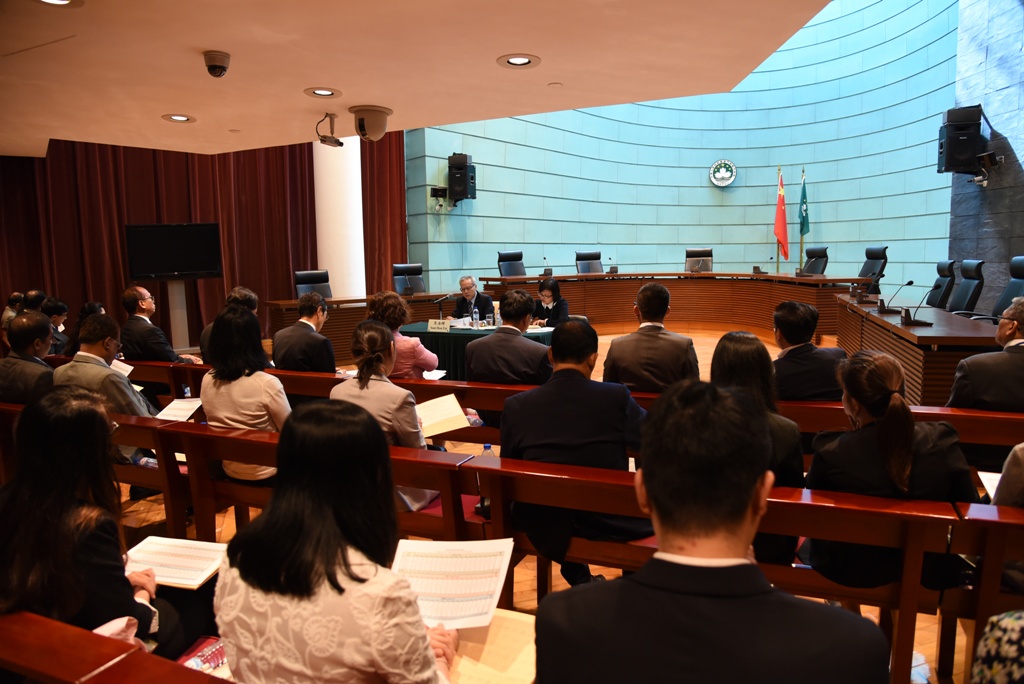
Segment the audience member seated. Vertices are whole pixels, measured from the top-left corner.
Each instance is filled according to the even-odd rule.
[[[776,413],[773,364],[767,348],[756,336],[748,332],[729,332],[721,338],[714,352],[711,367],[711,381],[719,386],[745,389],[750,394],[767,417],[772,445],[769,467],[773,474],[776,486],[800,488],[804,487],[803,458],[800,430],[796,423]],[[793,563],[797,542],[797,538],[778,535],[758,534],[754,542],[755,558],[760,562],[787,564]]]
[[[867,619],[775,590],[751,558],[750,549],[774,479],[769,469],[771,443],[764,411],[744,393],[698,382],[673,384],[655,404],[644,428],[642,468],[635,473],[639,507],[651,513],[659,550],[638,572],[612,581],[548,595],[539,605],[536,622],[537,682],[748,682],[800,684],[884,684],[889,681],[889,650],[882,632]]]
[[[459,285],[462,297],[457,299],[452,315],[447,318],[450,320],[471,317],[474,307],[478,310],[480,320],[484,321],[487,315],[493,315],[494,311],[492,297],[478,291],[474,276],[465,275],[460,278]]]
[[[534,308],[532,324],[538,326],[554,327],[559,323],[569,319],[568,304],[560,295],[560,287],[557,281],[551,277],[540,283],[538,287],[539,297]]]
[[[80,350],[80,340],[79,342],[80,331],[83,321],[90,316],[99,313],[106,313],[103,303],[96,301],[85,302],[79,311],[76,323],[68,335],[69,340],[64,352],[68,356],[73,356]]]
[[[814,455],[807,477],[807,486],[812,489],[845,492],[897,499],[920,499],[951,502],[977,502],[978,496],[969,468],[961,451],[957,431],[947,422],[915,422],[904,397],[905,383],[903,368],[894,357],[879,351],[861,351],[839,362],[837,373],[843,390],[842,403],[853,429],[845,432],[822,432],[813,440]],[[900,554],[898,550],[819,540],[810,540],[810,564],[829,579],[847,586],[872,587],[895,581],[900,573]],[[959,581],[960,557],[932,555],[925,562],[922,583],[929,588],[955,586]]]
[[[4,581],[0,583],[0,613],[27,610],[91,630],[125,615],[137,621],[136,637],[156,641],[155,654],[175,659],[202,634],[216,634],[211,605],[213,582],[196,592],[157,587],[152,569],[125,574],[124,547],[120,530],[120,492],[108,453],[112,426],[99,396],[80,387],[59,387],[23,410],[15,434],[16,477],[0,491],[0,558],[4,558]]]
[[[39,311],[47,296],[43,290],[36,289],[26,291],[23,303],[23,310],[34,310]]]
[[[971,670],[971,684],[1011,684],[1024,681],[1024,644],[1021,639],[1024,634],[1024,611],[1013,611],[990,617],[980,638]]]
[[[124,357],[129,360],[150,361],[161,361],[190,364],[203,362],[199,357],[186,354],[178,355],[168,342],[164,332],[150,321],[156,310],[155,298],[148,290],[140,286],[132,285],[125,290],[122,296],[122,306],[129,316],[121,331],[121,339]]]
[[[1002,351],[979,354],[961,360],[958,364],[947,406],[982,410],[1024,412],[1024,297],[1016,297],[1002,314],[995,332],[995,342],[1003,347]]]
[[[291,326],[279,330],[275,335],[273,341],[273,358],[275,367],[282,370],[334,373],[336,369],[335,358],[331,340],[319,333],[328,318],[326,300],[317,292],[310,292],[300,296],[298,306],[299,320]]]
[[[628,450],[638,451],[640,446],[640,427],[646,414],[623,385],[597,382],[590,379],[597,361],[598,335],[587,322],[572,319],[558,325],[553,332],[549,357],[553,365],[553,375],[543,386],[506,398],[501,425],[501,457],[622,470],[629,469]],[[571,537],[629,540],[651,536],[650,520],[613,515],[603,515],[548,506],[513,504],[513,518],[542,556],[561,564],[561,574],[572,586],[604,578],[592,576],[586,564],[564,561]]]
[[[390,329],[380,321],[369,319],[359,323],[353,333],[351,352],[357,363],[358,371],[356,378],[351,378],[335,386],[330,393],[330,399],[349,401],[367,410],[379,422],[389,444],[414,448],[427,448],[415,407],[415,398],[410,391],[395,386],[387,379],[395,363],[395,345]],[[438,491],[398,487],[395,492],[403,507],[409,510],[420,510],[438,495]]]
[[[284,426],[279,442],[277,483],[266,510],[231,541],[219,575],[215,607],[229,665],[236,680],[253,683],[292,681],[315,682],[446,682],[459,637],[456,631],[424,627],[415,596],[407,581],[389,570],[398,542],[397,516],[391,493],[392,483],[388,444],[375,418],[349,402],[326,402],[299,406]]]
[[[776,342],[781,350],[774,362],[778,399],[788,401],[839,401],[842,395],[835,373],[836,363],[847,356],[842,348],[819,348],[811,342],[817,326],[819,315],[815,307],[801,302],[787,301],[777,305],[774,315],[774,331]]]
[[[235,306],[239,306],[249,309],[255,316],[257,313],[259,301],[255,292],[243,286],[235,286],[228,294],[225,299],[224,307]],[[209,341],[213,326],[212,322],[201,331],[199,342],[201,358],[208,360],[209,354]]]
[[[508,290],[499,300],[499,310],[503,325],[492,334],[472,341],[466,347],[466,376],[468,381],[504,384],[541,385],[550,378],[552,370],[547,346],[523,336],[529,326],[535,300],[524,289]],[[480,416],[488,426],[500,427],[501,411],[480,411]]]
[[[17,314],[21,312],[24,299],[24,294],[20,292],[13,292],[8,296],[7,304],[0,318],[0,327],[5,333],[10,322]]]
[[[210,339],[210,356],[208,360],[213,369],[203,377],[201,389],[202,404],[209,424],[216,427],[257,429],[276,432],[280,430],[291,411],[281,380],[263,371],[267,366],[266,357],[262,346],[258,319],[247,307],[231,306],[223,310],[215,320]],[[276,468],[225,461],[223,465],[225,473],[232,478],[248,481],[265,481],[275,475]]]
[[[1024,507],[1024,442],[1015,446],[1004,462],[1000,479],[995,492],[992,497],[992,504],[1002,506]],[[1015,592],[1024,594],[1024,559],[1015,559],[1007,562],[1003,576],[1003,583],[1005,587],[1011,589]]]
[[[52,334],[52,329],[49,318],[38,311],[25,311],[12,318],[7,329],[7,335],[12,351],[0,361],[0,401],[9,403],[26,404],[42,396],[53,386],[53,369],[41,359],[49,353]]]
[[[375,294],[368,302],[367,318],[377,320],[383,323],[391,330],[395,345],[395,365],[388,377],[395,378],[423,378],[424,371],[432,371],[438,368],[438,360],[437,355],[425,348],[419,338],[402,336],[398,329],[411,321],[411,313],[408,303],[394,291],[383,291]]]
[[[693,340],[689,337],[666,330],[664,320],[670,310],[670,294],[667,288],[659,283],[647,283],[640,288],[633,307],[633,312],[640,325],[637,331],[612,341],[604,363],[604,382],[621,382],[633,392],[650,392],[659,393],[679,380],[699,378],[699,368]]]
[[[68,336],[63,333],[65,328],[64,323],[67,317],[68,311],[68,307],[66,303],[61,300],[54,297],[48,297],[41,306],[41,311],[50,318],[53,334],[49,355],[63,355],[69,340]]]

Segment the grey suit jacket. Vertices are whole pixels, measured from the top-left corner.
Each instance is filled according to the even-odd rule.
[[[962,360],[958,364],[947,406],[982,410],[1024,412],[1024,345],[1016,345],[1000,351],[975,355]]]
[[[517,329],[503,326],[490,335],[471,341],[466,347],[466,376],[469,381],[497,383],[539,385],[545,383],[551,375],[552,368],[547,356],[548,346],[524,337]]]
[[[63,365],[54,372],[54,386],[73,385],[97,392],[106,399],[108,409],[113,412],[141,416],[156,415],[157,411],[152,407],[146,399],[133,388],[129,379],[111,368],[102,359],[79,351],[70,363]]]
[[[699,368],[694,346],[690,338],[667,330],[659,326],[645,326],[633,333],[613,340],[605,360],[603,378],[605,382],[617,382],[625,385],[633,392],[660,392],[681,379],[699,379]]]
[[[11,352],[8,356],[0,360],[0,401],[19,404],[27,404],[45,394],[53,385],[53,369],[45,362],[35,357],[22,355],[16,352]]]

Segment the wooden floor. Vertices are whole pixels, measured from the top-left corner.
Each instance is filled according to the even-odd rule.
[[[141,501],[133,502],[127,500],[128,486],[121,486],[124,497],[124,519],[126,542],[130,547],[149,534],[164,534],[162,497],[158,496]],[[536,610],[536,562],[531,556],[514,568],[514,605],[517,610],[533,614]],[[710,377],[711,358],[718,340],[728,329],[707,327],[695,328],[678,328],[667,321],[668,326],[693,338],[698,357],[701,378],[707,381]],[[936,650],[939,623],[935,615],[918,615],[914,650],[923,655],[933,683],[940,681],[935,674]],[[593,378],[600,379],[605,355],[612,339],[623,332],[599,330],[599,359]],[[218,541],[228,542],[234,535],[235,530],[233,513],[229,512],[218,514]],[[963,629],[958,627],[957,648],[952,681],[963,682],[964,664],[963,642],[965,638]],[[774,344],[771,331],[761,330],[749,330],[764,340],[773,358],[779,350]],[[472,444],[448,443],[449,452],[476,453],[480,447]],[[552,585],[555,590],[563,590],[569,587],[559,574],[557,565],[553,564]],[[592,566],[592,572],[611,579],[622,575],[617,569]],[[878,620],[877,609],[865,606],[864,614],[874,621]],[[826,337],[821,344],[828,346],[835,345],[835,339]],[[187,531],[190,537],[194,536],[194,527],[190,524]],[[494,449],[500,456],[500,446]]]

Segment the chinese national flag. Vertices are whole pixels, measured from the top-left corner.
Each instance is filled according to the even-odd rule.
[[[787,222],[783,178],[780,170],[779,174],[777,204],[774,231],[780,250],[782,257],[787,260],[789,259],[788,236]]]

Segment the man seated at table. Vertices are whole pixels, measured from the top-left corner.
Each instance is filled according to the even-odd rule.
[[[487,315],[493,315],[494,311],[492,297],[478,291],[475,279],[469,275],[465,275],[460,278],[459,285],[462,297],[457,299],[453,313],[448,319],[460,319],[471,315],[474,308],[478,310],[480,320],[484,321]]]
[[[557,325],[552,334],[552,346],[548,352],[554,372],[546,384],[505,399],[501,426],[501,457],[552,463],[629,470],[627,450],[639,450],[640,426],[646,413],[635,401],[626,387],[618,384],[597,382],[590,379],[597,360],[598,336],[586,321],[570,320]],[[564,561],[571,537],[629,540],[651,536],[652,530],[649,520],[615,515],[604,515],[546,506],[516,504],[513,508],[513,523],[526,532],[540,555],[561,564],[561,574],[572,586],[595,580],[586,564]]]
[[[847,355],[842,348],[820,348],[811,342],[818,322],[819,314],[815,306],[795,301],[784,301],[777,306],[774,313],[774,332],[776,344],[782,349],[774,362],[778,397],[782,400],[827,401],[841,401],[842,393],[835,372],[836,364]]]
[[[768,468],[771,443],[765,413],[745,393],[699,382],[683,382],[670,387],[655,405],[644,427],[642,468],[636,472],[636,491],[640,508],[651,514],[659,550],[638,572],[613,581],[550,594],[540,604],[536,621],[537,682],[654,682],[659,681],[866,684],[888,683],[889,648],[877,625],[850,612],[792,596],[773,588],[752,558],[751,545],[775,478]]]
[[[12,350],[5,359],[0,360],[0,401],[9,403],[24,404],[30,403],[50,390],[53,385],[53,370],[42,358],[48,354],[52,340],[52,326],[49,317],[38,311],[23,311],[11,319],[8,326],[8,338]]]
[[[336,369],[335,357],[331,340],[319,333],[328,318],[325,300],[321,294],[316,292],[304,293],[299,299],[298,306],[299,319],[292,325],[278,331],[273,337],[273,360],[276,368],[281,370],[334,373]]]
[[[533,299],[524,289],[508,290],[499,300],[499,309],[503,324],[494,333],[472,341],[466,346],[466,378],[470,381],[505,384],[540,385],[547,381],[553,371],[548,355],[548,347],[522,335],[529,327],[534,305]],[[479,411],[479,415],[487,425],[500,426],[501,411]]]
[[[1003,311],[995,331],[995,342],[1004,348],[1000,351],[973,355],[958,362],[947,406],[951,407],[998,411],[1024,412],[1024,297],[1015,297],[1009,307]]]
[[[613,340],[604,363],[604,382],[621,382],[633,392],[660,392],[680,379],[699,379],[699,367],[692,338],[669,331],[664,327],[664,319],[670,311],[670,294],[667,288],[659,283],[647,283],[641,287],[633,307],[633,313],[640,324],[638,331]]]

